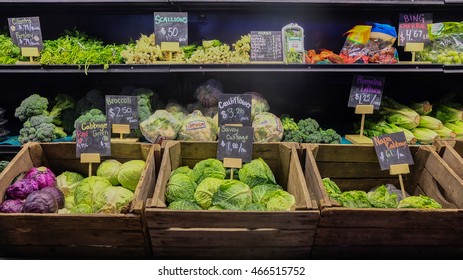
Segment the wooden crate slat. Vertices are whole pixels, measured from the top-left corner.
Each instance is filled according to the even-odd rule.
[[[458,228],[463,230],[463,213],[455,209],[449,209],[435,210],[431,211],[420,209],[352,209],[340,207],[334,208],[326,208],[321,210],[321,217],[318,228],[339,228],[340,231],[346,228],[377,228],[381,229],[394,228],[404,229],[417,228],[438,228],[443,229],[448,228]]]
[[[152,233],[151,238],[152,247],[159,247],[163,246],[184,248],[191,247],[220,247],[227,243],[232,247],[269,247],[273,246],[277,247],[312,246],[315,233],[315,230],[286,230],[270,228],[262,228],[250,230],[241,228],[229,229],[219,228],[215,229],[207,228],[194,228],[190,229],[173,228],[164,230],[158,230]],[[182,240],[181,244],[178,240]]]
[[[441,192],[441,187],[433,177],[430,172],[423,168],[422,174],[419,180],[418,185],[420,190],[422,190],[422,194],[426,195],[432,198],[442,205],[443,208],[448,209],[457,209],[456,205],[449,201],[450,200],[445,192],[446,191]]]
[[[377,157],[375,152],[372,146],[350,145],[327,145],[319,144],[318,151],[316,157],[317,162],[339,162],[362,163],[375,163],[379,165]]]
[[[227,246],[213,248],[195,247],[189,247],[184,250],[178,247],[169,247],[164,246],[160,247],[153,247],[153,257],[157,259],[235,259],[243,260],[250,259],[256,260],[257,259],[274,259],[278,260],[287,259],[291,260],[294,259],[310,259],[311,247],[261,247],[257,248],[251,247],[242,248],[234,247],[225,247]]]
[[[52,232],[46,227],[30,231],[14,230],[5,230],[0,232],[0,244],[5,245],[34,245],[75,246],[84,246],[88,245],[109,247],[114,246],[123,246],[144,247],[145,243],[144,233],[141,229],[137,231],[125,230],[102,230],[90,229],[92,230],[82,229],[56,230]]]
[[[386,178],[375,178],[361,179],[357,178],[353,179],[349,179],[339,178],[333,179],[342,191],[357,190],[362,190],[368,193],[372,189],[378,186],[389,184],[393,184],[399,188],[400,184],[397,176]],[[408,177],[404,176],[404,181],[406,181]]]
[[[389,228],[318,228],[313,246],[403,246],[455,246],[459,247],[463,246],[462,230],[457,230],[449,228],[421,228],[417,229],[405,228],[393,228],[392,226]]]
[[[355,163],[347,162],[318,162],[317,160],[317,165],[320,172],[322,178],[327,177],[334,179],[339,178],[382,178],[391,177],[388,170],[381,171],[378,163],[368,162],[359,162]]]
[[[234,228],[238,227],[245,228],[267,228],[292,229],[314,229],[319,220],[319,212],[315,210],[302,211],[264,212],[238,211],[174,211],[167,209],[154,209],[148,208],[145,210],[148,227],[150,230],[163,229],[171,227],[182,228]]]

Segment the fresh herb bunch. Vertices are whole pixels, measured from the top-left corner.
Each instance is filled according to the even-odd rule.
[[[106,45],[101,41],[97,39],[91,38],[85,34],[76,30],[66,31],[64,35],[55,40],[44,40],[44,47],[41,53],[40,63],[45,65],[62,64],[83,65],[84,65],[86,74],[90,65],[95,64],[104,66],[104,69],[108,69],[110,64],[118,64],[123,63],[123,59],[120,53],[125,47],[125,45],[116,45],[114,44]]]
[[[0,34],[0,64],[15,64],[15,62],[19,60],[21,56],[20,52],[20,48],[15,45],[12,41],[10,37],[6,35]]]

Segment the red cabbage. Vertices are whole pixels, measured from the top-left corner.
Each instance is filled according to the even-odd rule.
[[[54,173],[48,168],[47,167],[41,166],[42,167],[32,168],[26,173],[25,178],[32,179],[34,179],[38,184],[40,189],[47,187],[52,187],[56,186],[56,177]]]
[[[39,190],[32,193],[28,196],[24,202],[23,208],[23,212],[30,213],[56,213],[58,210],[58,204],[56,200],[53,195],[47,191]]]
[[[46,187],[41,190],[51,193],[50,194],[56,199],[58,206],[59,209],[63,208],[65,204],[65,200],[63,192],[59,189],[55,187]]]
[[[35,180],[31,179],[19,179],[13,184],[8,187],[6,191],[7,197],[13,199],[24,199],[30,194],[35,191],[39,190],[39,186],[37,182]]]
[[[2,203],[0,203],[0,212],[5,213],[21,213],[23,209],[23,201],[19,199],[9,199],[11,200],[6,200]]]

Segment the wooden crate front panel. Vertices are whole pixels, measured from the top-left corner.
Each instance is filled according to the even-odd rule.
[[[357,229],[370,228],[386,229],[388,228],[407,229],[420,228],[424,229],[429,228],[443,229],[448,228],[463,230],[463,217],[462,212],[455,209],[429,210],[415,209],[379,209],[375,208],[371,209],[352,209],[340,207],[321,209],[321,216],[318,228],[337,228],[340,232],[344,228],[359,228]]]
[[[394,228],[392,224],[390,228],[318,228],[316,234],[314,242],[314,246],[455,246],[459,247],[463,246],[462,230],[449,228]]]
[[[209,229],[220,228],[247,228],[252,229],[267,228],[271,228],[292,230],[301,229],[305,230],[310,229],[315,229],[320,216],[318,210],[294,211],[271,212],[235,211],[178,211],[167,209],[160,209],[148,208],[145,210],[146,214],[147,225],[150,231],[157,229],[176,228],[205,228]]]
[[[153,255],[155,259],[232,259],[245,260],[249,259],[251,260],[262,259],[264,260],[273,259],[277,260],[286,259],[290,260],[295,259],[310,259],[311,247],[261,247],[257,248],[253,247],[227,247],[227,246],[211,248],[197,247],[189,247],[185,249],[177,247],[171,247],[163,246],[161,247],[153,247]]]
[[[412,259],[410,260],[425,259],[435,260],[438,259],[461,259],[463,256],[463,247],[445,246],[314,246],[312,248],[311,259],[318,260],[333,260],[331,259],[351,260],[355,259],[363,260],[367,259],[378,260],[384,259],[397,260]]]
[[[235,247],[300,247],[298,246],[307,247],[313,245],[315,230],[286,230],[271,228],[245,229],[241,228],[230,228],[226,229],[222,228],[213,229],[195,228],[184,229],[180,228],[171,228],[169,229],[159,229],[151,231],[151,243],[153,248],[162,246],[183,248],[192,247],[220,247],[224,246]]]
[[[104,260],[115,259],[121,259],[125,260],[130,259],[143,259],[150,258],[151,254],[146,251],[146,248],[140,247],[129,247],[87,246],[32,246],[0,245],[0,257],[36,259],[73,259],[77,260],[88,259],[100,259]]]

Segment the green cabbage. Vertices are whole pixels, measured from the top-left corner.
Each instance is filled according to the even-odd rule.
[[[179,200],[185,200],[194,201],[194,195],[197,185],[188,175],[180,173],[171,176],[167,185],[166,196],[167,202],[171,203],[171,202]]]
[[[93,213],[92,208],[92,207],[86,204],[78,204],[80,205],[76,205],[69,210],[70,212],[68,213],[73,214],[86,214]]]
[[[84,177],[80,174],[75,172],[65,171],[58,176],[56,177],[57,187],[59,188],[72,185],[84,179]]]
[[[197,203],[204,209],[207,209],[211,207],[213,194],[217,191],[220,185],[223,184],[224,180],[223,179],[211,178],[206,178],[198,185],[194,194],[194,198]]]
[[[209,158],[201,161],[196,164],[193,169],[190,175],[193,180],[198,184],[203,180],[210,177],[221,179],[225,179],[226,172],[222,162],[218,160],[213,158]]]
[[[186,166],[182,166],[177,168],[171,172],[170,177],[171,177],[176,174],[181,173],[186,174],[188,175],[191,171],[190,167]]]
[[[265,205],[268,201],[270,197],[276,189],[277,190],[282,189],[282,187],[278,185],[274,184],[262,184],[252,188],[252,202],[255,203],[261,203]]]
[[[351,191],[346,191],[341,194],[335,198],[342,206],[349,208],[368,208],[372,207],[367,197],[367,195],[365,191],[353,190]]]
[[[138,184],[145,166],[145,161],[141,160],[131,160],[124,163],[120,166],[118,176],[117,174],[117,179],[123,187],[128,189],[134,192]]]
[[[76,206],[79,206],[81,204],[85,204],[94,210],[98,206],[94,205],[105,189],[112,186],[109,180],[105,178],[96,176],[92,176],[87,178],[86,178],[79,182],[74,191],[74,201]]]
[[[251,162],[244,164],[238,173],[240,181],[246,184],[252,188],[258,185],[269,183],[276,184],[276,180],[272,171],[265,161],[261,158],[259,158],[251,161]]]
[[[103,193],[101,193],[97,201],[97,211],[95,212],[102,213],[119,213],[124,210],[127,209],[131,202],[134,197],[134,193],[127,189],[120,186],[113,187],[109,187],[105,189]]]
[[[117,178],[118,176],[119,170],[122,165],[118,160],[113,159],[109,159],[102,162],[97,169],[96,174],[98,176],[107,178],[111,183],[114,187],[120,184]]]
[[[199,205],[194,202],[187,200],[178,200],[173,202],[168,205],[168,209],[175,210],[202,210],[202,209]]]
[[[267,211],[266,205],[261,203],[253,203],[246,205],[244,209],[242,210],[249,211]]]
[[[398,207],[399,208],[416,208],[435,209],[441,209],[442,207],[440,204],[433,199],[429,197],[421,195],[417,196],[410,196],[403,199],[399,202]]]
[[[214,206],[219,206],[227,210],[243,210],[248,204],[252,203],[252,192],[249,186],[242,182],[235,180],[225,180],[223,184],[219,187],[217,191],[213,196],[212,202]]]
[[[296,202],[294,196],[283,190],[279,189],[274,191],[273,191],[268,200],[266,207],[268,211],[290,211],[293,206],[294,206]]]
[[[217,205],[218,206],[212,206],[207,210],[225,210],[225,209]]]
[[[397,208],[398,204],[398,197],[396,193],[389,193],[385,185],[383,185],[379,187],[374,191],[367,192],[367,196],[368,200],[373,207],[380,208]]]

